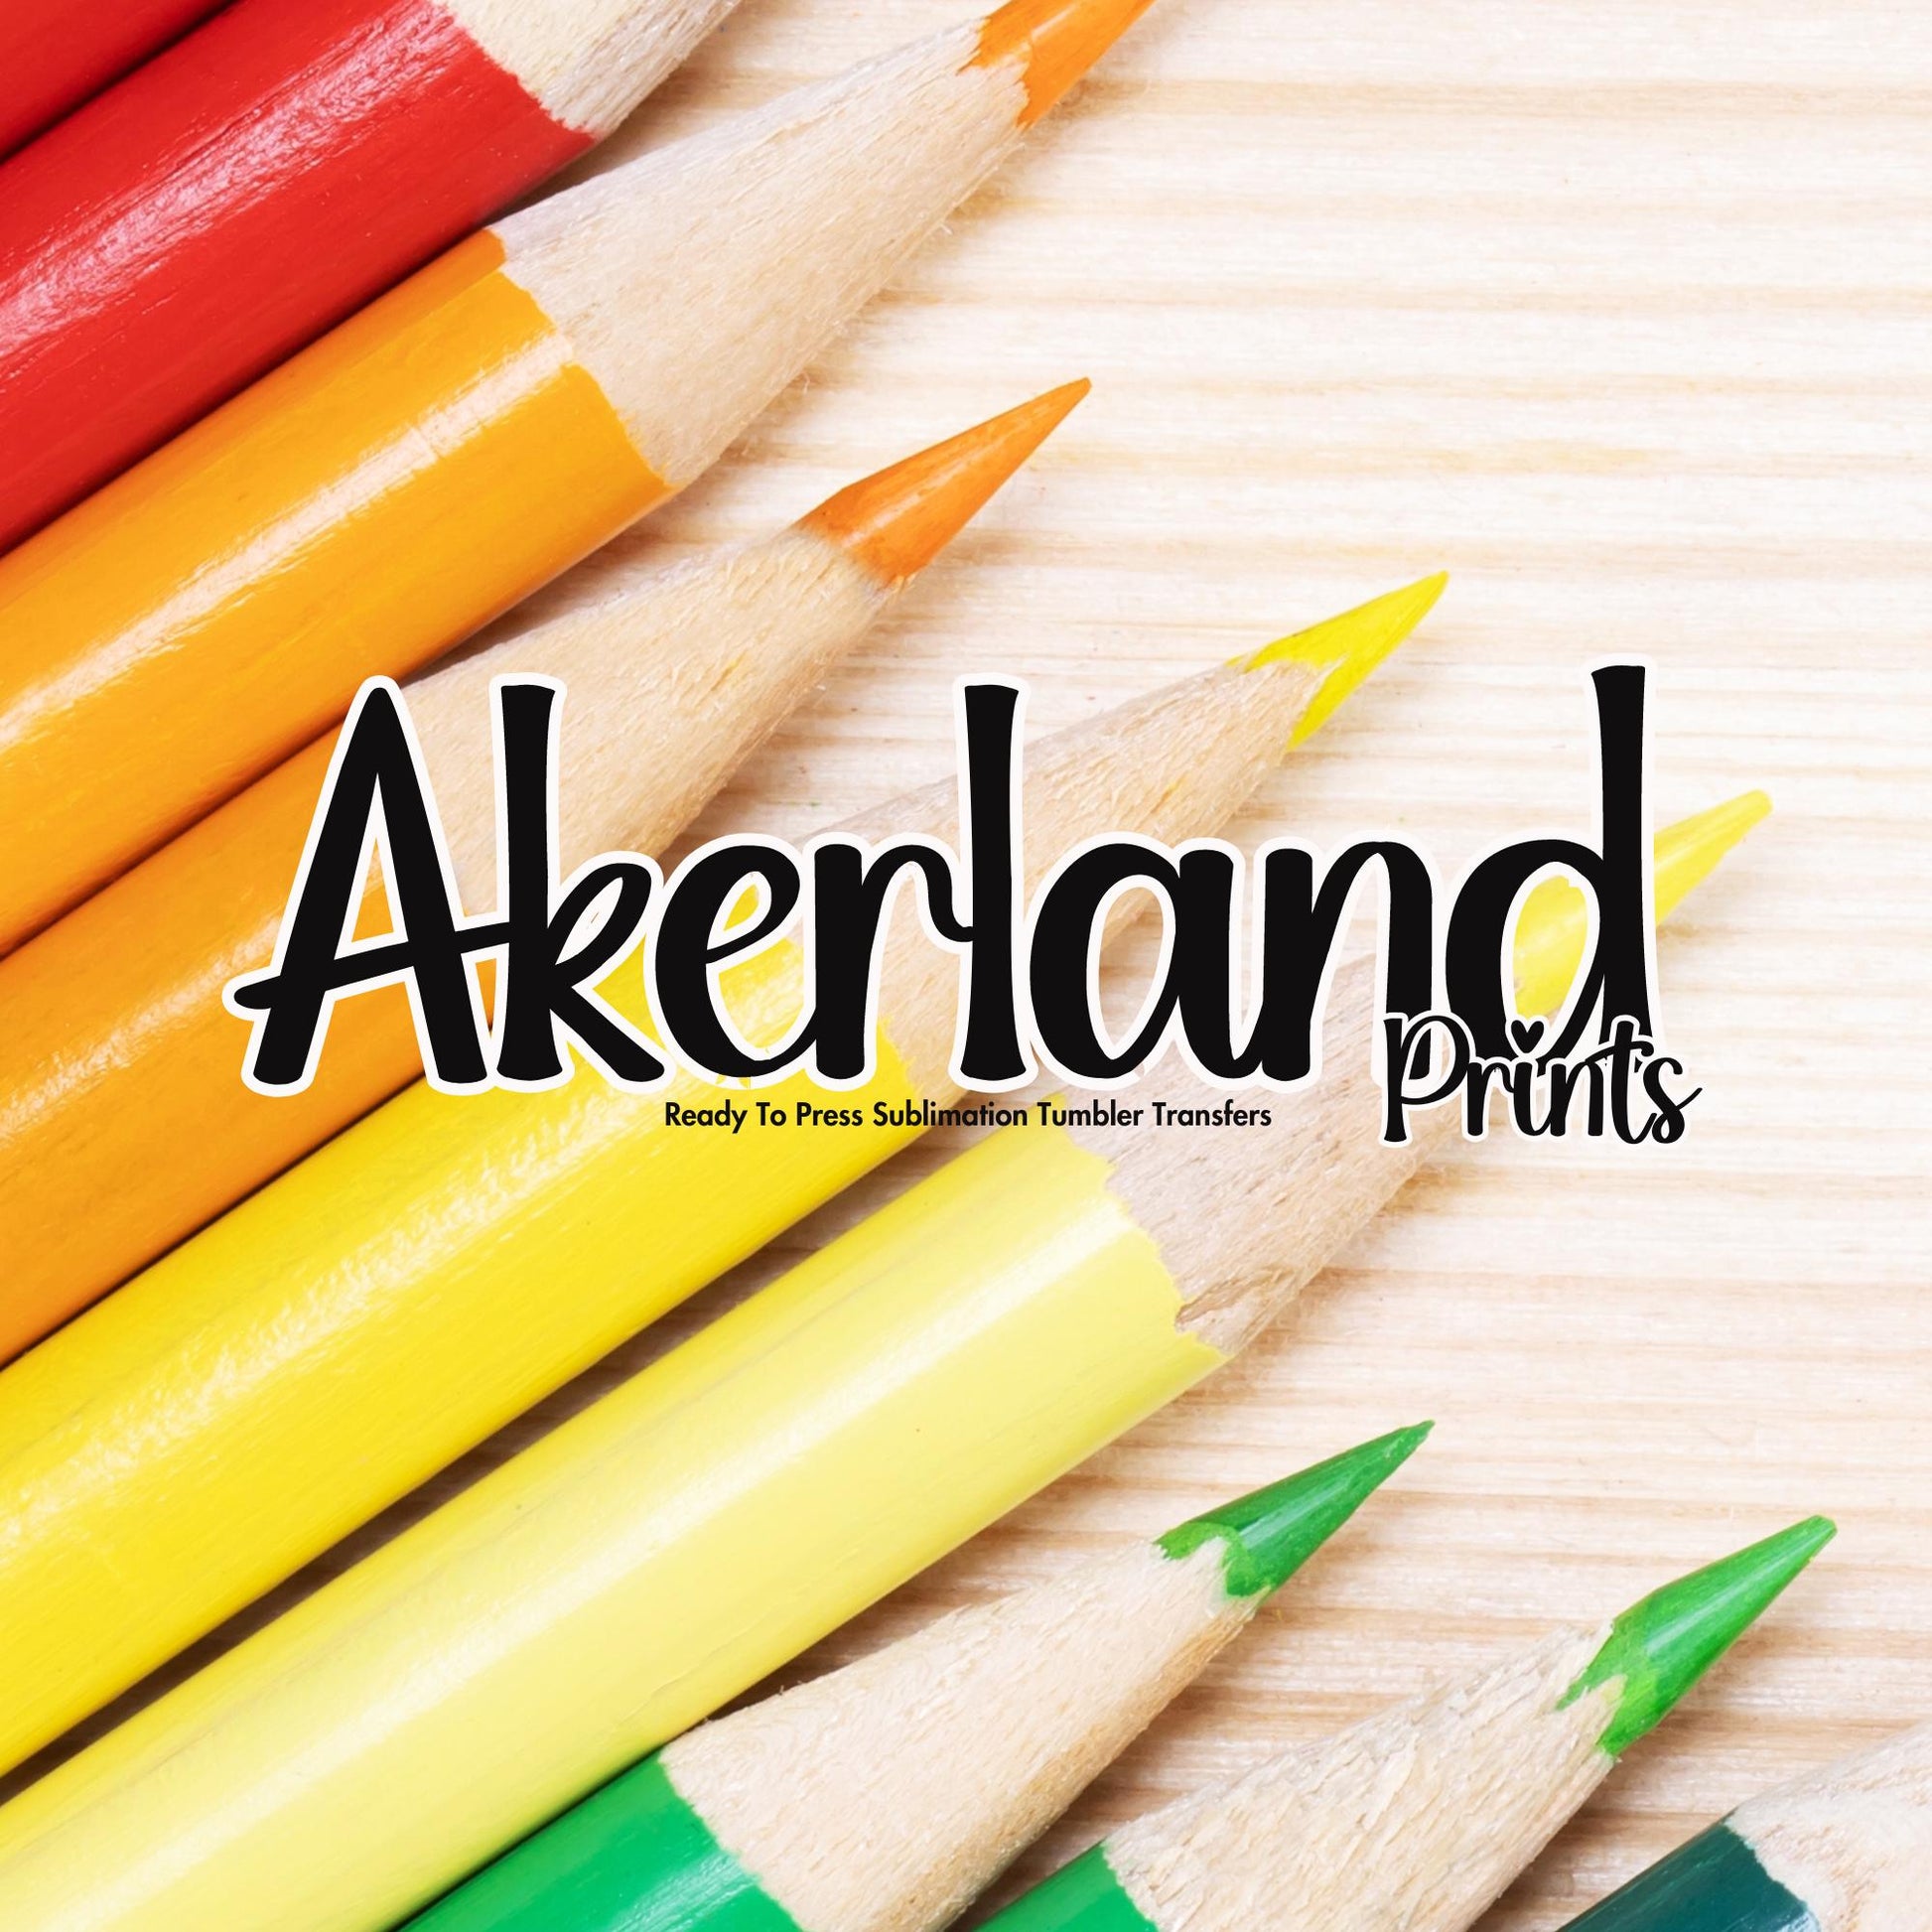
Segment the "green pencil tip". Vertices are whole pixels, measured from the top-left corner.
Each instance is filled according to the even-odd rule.
[[[1169,1557],[1179,1561],[1212,1540],[1224,1545],[1224,1581],[1229,1596],[1244,1597],[1275,1591],[1291,1577],[1427,1439],[1434,1423],[1426,1423],[1381,1437],[1196,1517],[1162,1536],[1156,1545]]]
[[[1813,1517],[1662,1587],[1618,1616],[1606,1641],[1563,1699],[1566,1706],[1600,1685],[1619,1681],[1616,1706],[1599,1743],[1613,1757],[1653,1729],[1835,1535],[1837,1526],[1824,1517]]]
[[[1411,634],[1438,602],[1449,580],[1446,573],[1437,574],[1234,660],[1241,670],[1252,670],[1279,663],[1301,663],[1323,674],[1323,679],[1291,735],[1291,745],[1299,746],[1319,730],[1365,680]]]

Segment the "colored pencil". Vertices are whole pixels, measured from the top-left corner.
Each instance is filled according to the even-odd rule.
[[[1932,1725],[1927,1725],[1758,1795],[1572,1922],[1571,1932],[1912,1932],[1929,1922],[1927,1876],[1932,1869]]]
[[[11,1932],[185,1932],[269,1921],[281,1932],[359,1932],[390,1924],[703,1717],[1219,1366],[1375,1213],[1410,1164],[1378,1144],[1365,1011],[1318,1086],[1272,1100],[1269,1130],[1210,1134],[1177,1160],[1169,1134],[1033,1125],[995,1133],[0,1808],[0,1922]],[[1737,837],[1738,817],[1721,812],[1693,825],[1655,867],[1662,910]],[[96,1587],[153,1562],[145,1517],[67,1532],[67,1545],[114,1555],[92,1571]],[[1587,921],[1582,903],[1532,897],[1519,955],[1546,960]],[[58,1617],[9,1618],[4,1643],[20,1687],[38,1686]],[[575,1278],[547,1253],[518,1274],[531,1326]],[[97,1623],[90,1595],[68,1585],[70,1642],[115,1641],[128,1616]],[[153,1571],[141,1614],[167,1618],[194,1566]],[[431,1337],[414,1359],[439,1390],[460,1338]],[[2,1518],[34,1525],[59,1507],[9,1491]],[[1166,741],[1203,751],[1170,702]],[[627,1243],[632,1260],[679,1232],[673,1223]],[[227,1523],[229,1541],[272,1535],[273,1522]],[[547,1222],[561,1232],[578,1208],[567,1198]],[[109,1435],[90,1466],[121,1458]]]
[[[10,0],[0,12],[0,156],[10,152],[215,10],[222,0],[117,0],[111,5],[73,6],[70,0]]]
[[[7,1281],[0,1291],[0,1361],[13,1355],[421,1073],[413,1027],[399,987],[345,1004],[335,1017],[324,1064],[306,1093],[266,1098],[239,1081],[240,1029],[220,1001],[228,977],[267,964],[334,745],[333,733],[250,787],[0,963],[0,1224],[9,1229]],[[562,870],[616,847],[660,854],[734,768],[1043,439],[1086,391],[1081,383],[1048,394],[841,492],[789,531],[676,571],[635,568],[554,622],[512,621],[483,648],[406,686],[468,908],[486,911],[494,893],[494,829],[486,707],[488,681],[506,669],[539,669],[566,679]]]
[[[1017,0],[983,24],[943,34],[552,197],[471,237],[0,561],[0,823],[37,826],[0,877],[0,949],[16,943],[340,719],[366,675],[407,675],[695,478],[1016,142],[1060,87],[1138,15],[1147,0]]]
[[[0,445],[16,454],[0,486],[0,550],[17,542],[484,221],[609,133],[737,2],[733,0],[239,0],[0,168]]]
[[[961,1610],[883,1652],[685,1734],[510,1853],[414,1922],[421,1932],[620,1932],[646,1924],[670,1932],[747,1923],[829,1932],[933,1932],[951,1921],[1204,1666],[1426,1438],[1427,1426],[1387,1436],[1055,1581],[989,1606]]]
[[[591,1074],[548,1093],[441,1094],[418,1081],[0,1373],[0,1654],[16,1656],[16,1678],[0,1711],[0,1760],[14,1763],[305,1563],[920,1133],[919,1101],[949,1098],[958,966],[906,919],[888,933],[881,978],[882,1072],[840,1105],[900,1104],[893,1124],[824,1131],[749,1124],[736,1135],[667,1126],[664,1103],[716,1104],[719,1089],[689,1075],[654,1096],[625,1092]],[[1125,829],[1175,842],[1222,825],[1275,763],[1311,705],[1365,675],[1434,602],[1433,582],[1277,645],[1250,668],[1222,666],[1030,748],[1024,793],[1032,879],[1084,837]],[[732,971],[726,985],[734,1017],[753,1036],[783,1032],[803,998],[804,954],[789,941]],[[952,833],[953,787],[941,784],[851,822],[869,832]],[[633,965],[604,987],[618,1009],[644,1023],[642,973]],[[761,1092],[773,1104],[829,1098],[802,1073]]]
[[[1833,1535],[1825,1519],[1811,1519],[1660,1589],[1602,1629],[1566,1631],[1476,1677],[1416,1700],[1333,1736],[1289,1750],[1237,1777],[1127,1825],[991,1919],[998,1932],[1256,1932],[1287,1919],[1302,1932],[1375,1932],[1394,1926],[1464,1932],[1553,1837],[1632,1743],[1651,1731]]]

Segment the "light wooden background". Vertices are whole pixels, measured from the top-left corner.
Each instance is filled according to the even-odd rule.
[[[1076,372],[1096,395],[705,824],[793,833],[948,769],[950,680],[973,668],[1029,674],[1036,725],[1067,722],[1442,565],[1455,578],[1439,615],[1241,827],[1337,842],[1376,827],[1429,843],[1449,869],[1482,839],[1587,825],[1588,665],[1636,653],[1651,662],[1659,819],[1762,782],[1779,810],[1684,918],[1662,955],[1669,1033],[1707,1086],[1686,1144],[1663,1155],[1503,1139],[1425,1177],[1251,1355],[822,1648],[822,1664],[1402,1422],[1438,1417],[1435,1444],[1082,1804],[1024,1869],[1035,1876],[1119,1819],[1571,1619],[1593,1620],[1671,1575],[1813,1509],[1841,1519],[1841,1542],[1670,1728],[1640,1748],[1493,1915],[1493,1928],[1549,1927],[1761,1783],[1932,1713],[1932,1244],[1925,1205],[1932,1112],[1921,1008],[1928,985],[1932,549],[1932,13],[1895,0],[1163,0],[1106,67],[708,482],[654,520],[643,540],[665,552],[783,521],[853,476]],[[754,0],[637,123],[650,142],[952,21],[970,0]],[[938,1142],[905,1159],[544,1412],[551,1422],[936,1161]]]

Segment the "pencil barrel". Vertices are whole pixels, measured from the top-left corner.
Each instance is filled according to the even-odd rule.
[[[1723,1822],[1705,1832],[1571,1922],[1568,1932],[1821,1932],[1811,1909],[1766,1871],[1753,1850]]]
[[[0,1363],[12,1358],[388,1095],[420,1060],[407,995],[400,985],[370,991],[333,1013],[322,1072],[304,1092],[269,1098],[244,1088],[238,1078],[245,1034],[220,997],[229,977],[267,966],[328,766],[333,737],[299,754],[0,962],[0,1087],[12,1100],[0,1119],[0,1221],[10,1232],[9,1278],[0,1305]],[[144,956],[144,976],[130,984],[126,961]]]
[[[1177,1328],[1178,1294],[1160,1257],[1108,1192],[1106,1165],[1045,1130],[985,1143],[53,1774],[0,1814],[0,1920],[13,1932],[50,1932],[82,1921],[176,1932],[275,1918],[292,1932],[388,1925],[790,1657],[1192,1384],[1221,1359]],[[193,1820],[228,1819],[218,1839],[198,1838]]]
[[[222,0],[116,0],[116,4],[75,8],[69,0],[10,0],[0,15],[0,155],[5,155],[216,10]]]
[[[0,549],[37,528],[432,257],[590,145],[586,133],[560,124],[477,46],[451,9],[428,0],[309,0],[296,6],[253,3],[233,6],[0,169],[0,262],[20,265],[0,286],[0,439],[12,458],[0,483]]]
[[[6,1372],[0,1415],[0,1515],[20,1526],[0,1559],[0,1644],[18,1659],[18,1693],[0,1716],[0,1758],[16,1762],[459,1456],[915,1136],[914,1126],[830,1131],[761,1125],[749,1097],[741,1129],[664,1126],[665,1105],[717,1109],[720,1091],[686,1074],[661,1094],[634,1095],[582,1075],[559,1095],[442,1095],[420,1083],[337,1138]],[[737,1021],[756,1041],[779,1037],[795,1010],[803,973],[796,950],[781,946],[726,979]],[[917,1098],[888,1046],[873,1084],[845,1105]],[[800,1074],[756,1096],[773,1107],[826,1097]],[[648,1025],[634,971],[606,989],[618,1009]],[[128,1463],[88,1451],[103,1442],[141,1445]],[[85,1554],[105,1546],[117,1552],[108,1577]]]
[[[1109,1863],[1104,1844],[1094,1846],[1007,1906],[991,1923],[1001,1932],[1160,1932],[1119,1882]]]
[[[674,1932],[800,1932],[795,1922],[764,1890],[676,1790],[659,1755],[652,1755],[410,1923],[408,1932],[635,1932],[641,1908],[648,1910],[647,1923]],[[639,1864],[648,1859],[649,1890],[640,1889]]]
[[[593,380],[530,297],[500,272],[501,248],[487,232],[464,244],[0,562],[0,821],[43,828],[0,888],[0,947],[19,940],[338,720],[365,676],[414,670],[606,540],[665,494]]]

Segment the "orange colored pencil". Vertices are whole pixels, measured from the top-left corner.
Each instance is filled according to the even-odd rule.
[[[0,1225],[7,1229],[8,1264],[0,1295],[0,1361],[8,1358],[421,1073],[413,1026],[401,988],[385,988],[339,1009],[318,1077],[305,1093],[265,1098],[239,1080],[245,1030],[220,1004],[225,979],[266,964],[332,752],[334,734],[270,773],[0,964]],[[515,669],[565,678],[562,870],[612,848],[661,852],[771,728],[1027,459],[1087,391],[1084,382],[1054,391],[844,489],[783,534],[675,570],[631,571],[619,590],[541,623],[511,621],[501,638],[407,687],[466,904],[483,912],[494,895],[494,828],[486,698],[490,678]],[[364,930],[386,929],[378,888],[365,909]]]
[[[613,130],[732,8],[733,0],[239,0],[0,167],[0,550],[19,542],[566,167]],[[118,14],[119,5],[69,6],[70,16]]]
[[[937,36],[554,196],[466,241],[0,561],[0,825],[34,827],[0,876],[0,949],[26,937],[340,719],[365,676],[414,670],[595,547],[701,472],[1150,0],[1017,0],[988,20]]]

